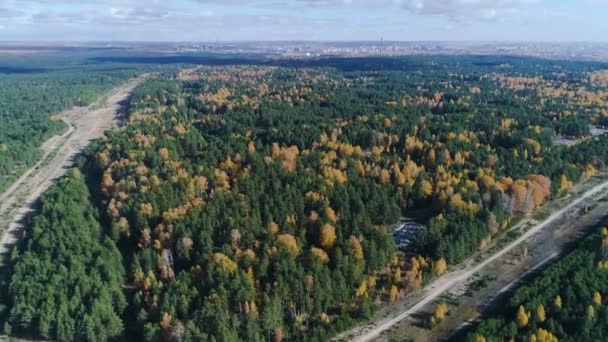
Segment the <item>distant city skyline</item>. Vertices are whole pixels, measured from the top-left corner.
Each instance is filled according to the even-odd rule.
[[[563,41],[608,42],[608,0],[282,0],[59,0],[4,0],[0,5],[0,40],[7,41],[269,41],[295,40],[312,41],[330,41],[379,40],[381,36],[388,41],[539,41],[558,42]]]

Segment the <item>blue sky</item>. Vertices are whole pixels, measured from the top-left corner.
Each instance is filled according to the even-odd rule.
[[[272,40],[377,40],[382,35],[385,40],[526,41],[608,41],[608,0],[0,0],[0,40],[64,41],[199,41]]]

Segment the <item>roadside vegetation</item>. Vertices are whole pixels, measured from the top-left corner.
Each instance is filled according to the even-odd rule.
[[[606,308],[605,297],[608,293],[608,278],[606,258],[608,254],[608,229],[604,227],[580,243],[575,250],[543,271],[528,284],[519,287],[499,312],[484,319],[468,337],[468,341],[503,341],[507,340],[526,341],[604,341],[608,335],[608,329],[605,323],[608,312]]]
[[[546,201],[567,191],[573,184],[590,178],[608,162],[608,136],[598,136],[567,147],[553,144],[556,135],[588,136],[590,124],[602,125],[608,113],[606,85],[591,76],[604,65],[498,57],[427,57],[423,58],[319,60],[313,65],[264,65],[201,66],[147,81],[133,94],[127,127],[108,133],[107,138],[94,144],[80,166],[82,175],[63,181],[50,192],[58,193],[70,183],[91,193],[66,191],[64,203],[78,195],[79,206],[61,205],[66,214],[44,209],[33,219],[33,228],[49,219],[42,235],[28,234],[16,254],[2,315],[10,332],[54,339],[102,340],[117,337],[142,340],[325,340],[358,321],[370,318],[377,306],[399,300],[476,251],[489,249],[493,240],[507,230],[511,219],[531,212]],[[398,251],[386,227],[422,211],[425,227],[405,250]],[[58,252],[68,228],[81,225],[71,218],[84,215],[84,238],[70,240],[69,250],[84,251],[69,258]],[[99,262],[99,270],[75,273],[54,271],[74,257],[86,265]],[[71,307],[73,297],[61,295],[72,286],[98,306]],[[72,331],[53,319],[67,305],[68,313],[82,312],[69,320]],[[36,295],[22,295],[11,284],[32,284]],[[56,284],[67,284],[66,290],[44,285],[41,274],[52,275]],[[448,307],[440,302],[433,324],[449,316]],[[45,259],[36,275],[24,271],[35,259]],[[110,324],[112,333],[92,338],[99,324]],[[54,298],[52,305],[41,306],[42,298]],[[106,269],[105,262],[123,265]],[[123,296],[114,291],[120,282]]]
[[[39,147],[44,141],[66,129],[62,120],[54,114],[75,106],[85,106],[94,102],[99,96],[120,84],[136,74],[137,67],[129,65],[106,65],[87,63],[85,57],[77,58],[70,57],[60,58],[51,58],[46,56],[10,57],[0,57],[0,192],[7,188],[29,167],[39,161],[42,156]]]
[[[121,287],[124,273],[121,255],[113,241],[103,233],[98,218],[98,213],[90,201],[89,191],[79,171],[75,169],[42,197],[40,214],[33,220],[26,237],[26,242],[19,252],[14,253],[11,257],[19,260],[11,270],[12,275],[7,294],[14,300],[10,318],[4,325],[5,332],[10,334],[13,328],[18,331],[36,332],[35,336],[62,341],[85,340],[105,340],[119,335],[124,329],[120,314],[125,308],[127,303]]]

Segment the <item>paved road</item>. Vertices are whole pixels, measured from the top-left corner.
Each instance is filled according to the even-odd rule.
[[[58,115],[70,128],[61,135],[53,137],[43,144],[41,148],[44,152],[42,160],[30,169],[0,196],[0,230],[2,234],[0,241],[0,255],[5,255],[10,252],[21,235],[23,227],[22,222],[42,194],[73,165],[74,159],[91,141],[102,137],[105,131],[118,125],[126,110],[126,104],[132,92],[145,79],[145,76],[132,79],[125,84],[112,90],[100,101],[88,107],[76,107]]]

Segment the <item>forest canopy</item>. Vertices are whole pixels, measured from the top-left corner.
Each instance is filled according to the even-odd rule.
[[[608,292],[607,265],[606,258],[608,250],[608,229],[604,227],[580,243],[572,252],[549,267],[528,284],[518,288],[503,308],[497,313],[485,318],[468,337],[468,341],[503,341],[507,340],[562,341],[599,341],[606,340],[608,336],[608,328],[605,324],[608,313],[604,299]]]
[[[136,74],[141,67],[136,65],[121,66],[117,65],[106,66],[87,63],[84,57],[78,58],[41,57],[35,56],[24,57],[18,60],[14,57],[2,56],[0,62],[0,191],[5,189],[29,167],[41,158],[40,145],[52,136],[60,133],[66,129],[65,123],[55,114],[75,106],[86,106],[99,99],[104,93],[117,86]]]
[[[608,136],[592,134],[591,127],[601,130],[607,114],[607,87],[595,76],[602,65],[500,57],[490,64],[485,57],[415,58],[321,60],[305,66],[294,63],[198,66],[148,80],[133,93],[128,124],[92,145],[80,166],[82,177],[69,177],[53,189],[14,260],[14,270],[7,291],[6,327],[19,334],[34,331],[36,336],[69,340],[141,339],[155,340],[324,340],[360,320],[369,318],[378,306],[401,299],[476,251],[485,249],[506,230],[514,214],[526,213],[597,173],[608,161]],[[425,224],[404,249],[397,249],[389,228],[406,218]],[[20,291],[46,283],[39,278],[53,275],[66,289],[46,287],[29,296]],[[64,292],[74,286],[91,305],[72,307]],[[72,277],[55,270],[67,260],[78,259],[80,272]],[[81,225],[71,247],[63,247],[65,236]],[[112,326],[111,333],[94,337],[100,323]],[[65,323],[57,320],[64,313],[83,312]],[[40,269],[38,276],[25,273],[31,263]],[[53,305],[40,305],[54,297]],[[77,251],[71,256],[64,255],[65,250]]]

